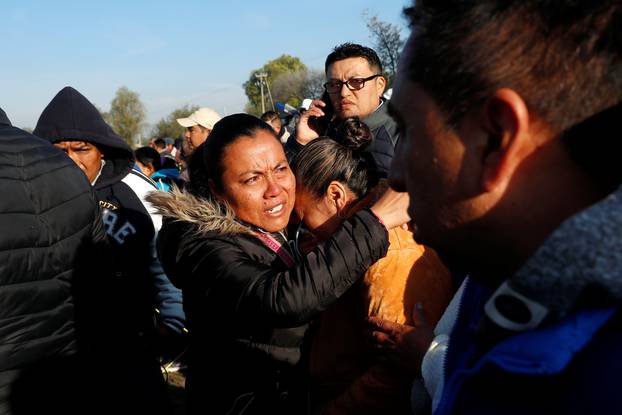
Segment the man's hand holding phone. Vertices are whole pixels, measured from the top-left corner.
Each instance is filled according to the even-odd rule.
[[[326,116],[325,112],[323,110],[327,104],[323,101],[319,99],[312,100],[312,102],[308,110],[301,115],[296,126],[296,133],[295,140],[301,144],[305,145],[317,138],[325,132],[320,130],[322,124],[317,122],[319,119]]]

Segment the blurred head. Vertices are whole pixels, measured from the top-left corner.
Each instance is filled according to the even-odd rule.
[[[157,139],[153,140],[154,146],[155,149],[160,153],[166,150],[166,143],[164,139],[162,138],[155,138]]]
[[[366,195],[378,182],[378,178],[374,162],[370,154],[362,151],[372,138],[372,134],[367,126],[355,117],[344,121],[336,130],[335,139],[326,137],[315,140],[305,146],[298,154],[292,166],[296,179],[296,196],[295,213],[315,235],[321,239],[327,239],[343,221],[351,205]]]
[[[151,147],[144,146],[139,148],[134,151],[136,164],[141,169],[142,173],[149,177],[161,168],[161,161],[160,154],[156,150]]]
[[[499,281],[518,268],[564,219],[598,199],[619,182],[619,173],[612,172],[617,164],[606,154],[611,151],[611,137],[570,138],[565,131],[622,100],[622,7],[619,2],[523,1],[466,1],[440,2],[419,0],[407,13],[411,20],[412,31],[401,56],[390,108],[402,132],[391,172],[391,186],[410,194],[410,214],[416,226],[415,236],[420,242],[432,245],[468,269],[485,274]]]
[[[382,65],[374,50],[357,44],[346,43],[336,47],[328,56],[325,63],[326,82],[325,87],[328,93],[336,115],[340,119],[345,119],[349,117],[358,117],[363,119],[375,111],[380,104],[386,83],[386,79],[382,75]]]
[[[229,205],[240,220],[270,232],[282,231],[287,225],[294,205],[295,191],[295,180],[288,163],[282,146],[271,127],[259,118],[246,114],[235,114],[223,118],[214,127],[209,139],[194,153],[189,167],[191,191],[199,196],[210,198]]]
[[[272,127],[276,134],[279,134],[282,128],[282,123],[280,118],[277,112],[273,111],[268,111],[263,114],[262,114],[260,118],[267,123]]]
[[[166,148],[166,151],[171,152],[173,151],[175,140],[170,137],[165,137],[164,140]]]
[[[104,155],[102,151],[92,143],[85,141],[75,141],[56,141],[53,145],[62,150],[68,155],[85,174],[90,183],[94,183],[95,180],[100,172]]]

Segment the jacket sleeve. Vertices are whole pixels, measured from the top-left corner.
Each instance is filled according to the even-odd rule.
[[[331,238],[311,252],[294,267],[284,271],[278,271],[253,259],[241,249],[232,244],[214,244],[185,249],[179,261],[191,264],[192,285],[188,290],[205,293],[206,299],[222,313],[237,322],[270,321],[276,327],[289,327],[304,324],[335,301],[340,296],[360,277],[364,274],[368,267],[386,254],[388,247],[388,232],[371,211],[363,209],[342,225]]]
[[[289,137],[287,141],[284,146],[284,148],[288,162],[291,164],[294,160],[299,152],[304,148],[304,145],[299,143],[295,138],[296,133],[295,134],[295,130]]]
[[[186,324],[186,320],[182,302],[182,292],[170,282],[169,278],[164,272],[156,252],[155,238],[151,245],[152,253],[152,258],[149,266],[150,272],[154,279],[154,284],[157,310],[160,321],[170,329],[179,334],[183,332]]]

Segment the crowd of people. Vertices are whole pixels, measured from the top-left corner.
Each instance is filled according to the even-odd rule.
[[[622,114],[622,1],[437,1],[419,0],[404,11],[412,32],[403,47],[390,101],[384,97],[387,84],[381,61],[373,48],[351,43],[338,44],[326,58],[324,95],[305,102],[291,130],[274,110],[259,117],[242,113],[223,116],[204,106],[177,123],[186,130],[183,137],[153,139],[148,146],[132,149],[110,128],[94,105],[74,88],[64,87],[43,110],[32,134],[11,126],[8,116],[0,109],[0,331],[0,414],[75,413],[173,413],[164,375],[178,369],[185,373],[186,412],[192,414],[382,414],[615,413],[622,408],[615,382],[621,368],[622,230],[619,118]]]

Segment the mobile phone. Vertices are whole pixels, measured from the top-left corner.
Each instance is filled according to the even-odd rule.
[[[321,117],[310,119],[310,121],[313,125],[315,130],[317,131],[320,136],[325,135],[326,132],[334,116],[334,109],[331,102],[329,94],[325,91],[320,99],[326,104],[322,109],[325,115]]]

